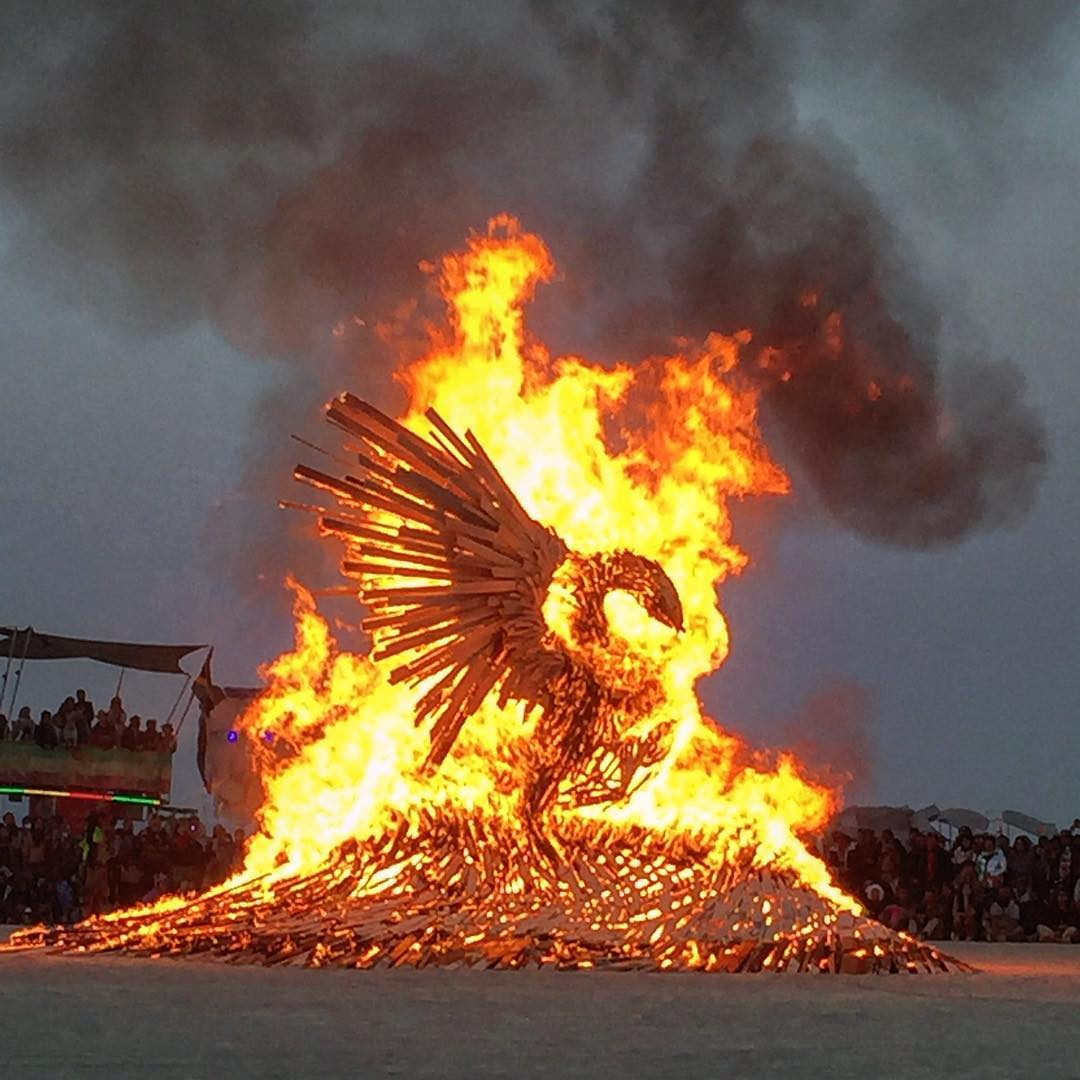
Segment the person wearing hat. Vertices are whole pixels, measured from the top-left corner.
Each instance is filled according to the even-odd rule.
[[[868,882],[864,888],[864,895],[869,912],[876,917],[884,907],[886,898],[886,892],[884,887],[880,884],[876,882]]]

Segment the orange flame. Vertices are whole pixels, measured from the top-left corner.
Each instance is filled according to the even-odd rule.
[[[769,458],[757,429],[755,396],[733,378],[750,335],[712,336],[694,350],[632,365],[601,366],[576,357],[554,357],[526,331],[525,308],[539,284],[552,278],[555,265],[544,242],[504,215],[438,266],[438,284],[448,306],[447,326],[432,329],[430,351],[398,376],[409,396],[404,423],[424,431],[423,410],[432,405],[459,431],[471,427],[529,513],[554,528],[573,550],[585,553],[624,547],[660,561],[679,590],[686,616],[686,631],[678,634],[649,618],[629,594],[610,594],[606,608],[623,657],[652,663],[663,677],[663,700],[641,727],[668,732],[670,749],[621,802],[555,808],[558,827],[578,835],[641,828],[675,842],[689,838],[718,867],[738,857],[754,866],[785,870],[832,903],[854,912],[859,906],[833,885],[823,864],[804,847],[798,833],[822,826],[834,808],[833,793],[807,779],[788,756],[771,767],[756,762],[739,739],[703,717],[695,684],[721,664],[728,652],[728,628],[717,601],[717,585],[748,562],[731,538],[728,498],[787,491],[787,477]],[[499,710],[490,698],[470,721],[436,776],[423,772],[427,735],[413,725],[414,706],[423,689],[392,685],[370,657],[340,652],[309,596],[297,586],[295,648],[266,667],[267,689],[240,722],[260,753],[265,796],[242,876],[279,876],[317,867],[345,840],[374,838],[404,821],[415,828],[423,813],[445,807],[511,828],[521,821],[515,765],[532,726],[518,705]],[[544,613],[557,632],[560,608],[556,579]],[[258,737],[268,729],[278,734],[269,746]]]

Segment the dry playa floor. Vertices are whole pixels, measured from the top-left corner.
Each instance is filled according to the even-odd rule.
[[[0,1076],[16,1078],[115,1077],[129,1078],[400,1077],[683,1077],[976,1078],[1080,1078],[1080,946],[956,945],[952,953],[982,968],[981,974],[902,977],[444,971],[320,971],[242,967],[208,961],[151,961],[109,957],[73,958],[28,954],[0,955]]]

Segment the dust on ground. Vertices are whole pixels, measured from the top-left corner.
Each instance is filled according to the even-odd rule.
[[[0,956],[0,1011],[5,1018],[1,1073],[17,1078],[116,1077],[134,1078],[395,1077],[671,1077],[980,1078],[1080,1078],[1080,946],[953,945],[949,951],[983,969],[979,975],[892,976],[726,975],[629,973],[444,970],[363,972],[250,967],[216,962],[55,957],[32,953]]]

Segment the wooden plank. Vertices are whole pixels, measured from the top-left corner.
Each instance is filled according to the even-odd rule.
[[[493,624],[484,621],[475,629],[467,632],[448,645],[435,648],[415,660],[395,668],[390,677],[393,684],[403,680],[414,680],[419,681],[432,675],[447,667],[469,664],[481,653],[490,646],[493,636]]]
[[[459,619],[441,626],[408,634],[400,634],[385,641],[371,654],[373,660],[380,661],[407,651],[448,639],[462,636],[462,632],[481,623],[492,625],[494,621],[485,613],[468,620]]]
[[[323,525],[329,532],[342,534],[360,541],[368,540],[397,545],[420,552],[427,550],[441,554],[445,549],[445,542],[432,540],[441,534],[429,531],[422,533],[416,529],[418,535],[404,539],[396,527],[368,520],[358,521],[348,518],[334,516],[325,518]]]
[[[433,407],[429,407],[425,412],[425,417],[446,441],[464,464],[471,466],[475,458],[474,454],[462,439]]]
[[[306,465],[298,464],[294,469],[294,478],[299,481],[321,490],[327,490],[349,502],[356,502],[360,492],[355,486],[341,479],[337,478]]]
[[[437,449],[379,410],[351,394],[343,394],[327,414],[332,420],[343,417],[350,419],[366,439],[404,461],[433,480],[441,479],[456,487],[463,475],[452,459],[448,459]]]
[[[465,669],[464,663],[448,669],[437,682],[430,687],[418,702],[416,708],[415,724],[418,726],[433,712],[438,710],[445,699],[446,695],[461,676]]]
[[[363,559],[378,559],[387,563],[397,565],[403,563],[436,569],[442,569],[453,565],[445,556],[441,557],[433,554],[408,552],[371,543],[355,546],[360,547]]]
[[[325,507],[316,505],[297,502],[293,500],[279,499],[277,505],[279,509],[292,510],[309,513],[324,515],[330,511]]]
[[[344,478],[358,494],[354,497],[364,505],[385,510],[406,521],[425,523],[436,531],[441,531],[446,523],[445,515],[428,506],[419,503],[406,495],[379,485],[370,480],[363,480],[353,477]]]
[[[351,575],[363,574],[373,576],[407,578],[416,578],[424,580],[443,579],[453,584],[454,576],[449,567],[411,566],[404,563],[382,563],[362,560],[344,560],[342,564],[344,572]]]
[[[455,684],[447,701],[440,711],[431,732],[432,745],[425,763],[436,767],[443,762],[469,715],[468,711],[462,707],[474,690],[473,682],[478,676],[467,669],[464,677]]]
[[[520,583],[511,579],[492,579],[485,582],[464,582],[451,588],[447,586],[421,586],[398,589],[382,588],[373,591],[369,596],[404,604],[425,603],[435,598],[478,594],[491,595],[516,592]]]
[[[438,485],[422,475],[398,468],[393,479],[403,488],[411,494],[482,528],[497,528],[497,521],[476,500],[468,501]]]
[[[452,619],[460,619],[475,614],[484,613],[486,617],[492,617],[493,611],[483,597],[474,597],[467,600],[463,599],[451,609],[436,606],[424,605],[390,613],[370,616],[363,619],[361,625],[365,631],[393,628],[405,632],[411,629],[429,628]]]

